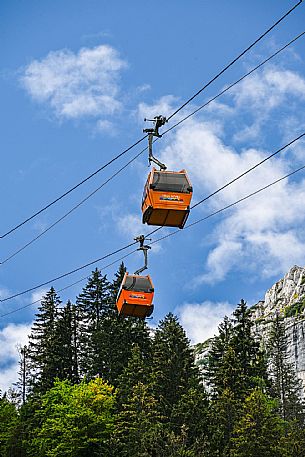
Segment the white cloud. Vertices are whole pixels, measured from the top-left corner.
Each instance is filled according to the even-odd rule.
[[[144,234],[144,236],[158,227],[147,226],[149,225],[143,225],[142,218],[140,214],[128,213],[123,214],[118,212],[113,214],[113,219],[116,225],[117,230],[121,233],[126,236],[127,239],[131,240],[138,236]],[[162,249],[161,245],[156,243],[151,246],[151,251],[149,252],[156,253]],[[156,237],[151,237],[153,238],[147,240],[147,244],[149,244]],[[168,233],[163,228],[162,235]]]
[[[235,266],[236,266],[241,259],[242,255],[242,244],[239,242],[233,241],[230,239],[221,239],[218,244],[209,254],[206,263],[207,272],[199,276],[195,279],[194,283],[215,283],[220,281],[224,279],[229,271]]]
[[[138,107],[138,116],[141,123],[144,118],[152,119],[158,115],[169,116],[173,112],[174,108],[173,108],[177,102],[177,98],[172,95],[168,95],[162,97],[153,104],[140,103]]]
[[[30,332],[31,326],[30,324],[9,324],[0,331],[0,389],[4,391],[11,387],[13,383],[17,381],[18,363],[19,358],[18,347],[27,344],[28,336]]]
[[[1,287],[3,288],[0,288],[0,299],[3,299],[9,296],[10,294],[9,290],[5,288]]]
[[[305,98],[305,81],[301,76],[294,72],[287,70],[282,70],[275,67],[267,67],[264,71],[256,73],[245,79],[237,86],[231,90],[238,108],[244,109],[250,106],[252,108],[259,109],[260,112],[273,109],[282,103],[288,97],[294,96]]]
[[[305,197],[305,181],[301,181],[297,184],[292,184],[288,181],[283,181],[267,191],[252,198],[223,214],[222,219],[214,233],[214,248],[209,252],[204,273],[197,278],[197,282],[216,282],[225,278],[228,272],[242,264],[242,259],[256,257],[256,262],[251,264],[263,273],[273,275],[285,271],[292,264],[300,262],[304,256],[304,233],[296,230],[288,236],[283,236],[291,227],[296,227],[305,222],[305,215],[302,208]],[[204,196],[215,190],[259,161],[268,154],[253,149],[245,150],[239,153],[226,145],[207,125],[198,121],[189,125],[186,135],[182,130],[178,132],[173,143],[165,149],[164,155],[174,169],[185,167],[189,171],[195,190],[195,195]],[[225,190],[206,203],[205,210],[212,211],[227,205],[284,175],[289,167],[284,158],[278,158],[265,164]]]
[[[113,136],[116,134],[116,130],[114,124],[110,121],[106,119],[102,120],[98,120],[96,124],[96,130],[100,132],[109,134],[109,135]]]
[[[1,393],[7,392],[9,388],[15,387],[14,385],[18,380],[18,361],[15,361],[17,362],[11,364],[7,367],[3,368],[0,367],[0,389]],[[16,354],[17,352],[17,347],[16,349]]]
[[[42,288],[44,289],[39,289],[32,293],[31,298],[31,302],[37,302],[41,300],[44,295],[45,297],[46,293],[50,290],[47,288]]]
[[[217,332],[217,327],[223,319],[225,315],[230,315],[235,307],[227,302],[216,302],[206,301],[200,304],[186,304],[178,308],[177,311],[181,324],[186,331],[188,337],[191,341],[194,344],[202,342],[214,336]]]
[[[132,239],[134,237],[142,234],[144,229],[147,227],[143,226],[141,215],[128,213],[129,214],[124,214],[120,215],[118,214],[114,215],[114,218],[117,224],[117,227],[120,232],[128,237]]]
[[[43,60],[35,60],[27,66],[22,77],[22,82],[27,91],[36,101],[49,104],[59,118],[75,119],[87,116],[99,117],[103,115],[111,115],[123,108],[119,99],[119,91],[118,80],[120,72],[126,66],[126,62],[121,59],[115,49],[106,45],[102,45],[92,48],[81,48],[77,54],[67,49],[50,52]]]
[[[136,88],[136,92],[140,94],[141,93],[148,91],[151,89],[151,85],[145,83],[141,85]]]
[[[298,100],[305,100],[305,80],[298,74],[292,71],[279,69],[270,66],[265,68],[262,72],[258,72],[252,75],[233,88],[231,93],[235,102],[235,108],[249,114],[254,118],[250,125],[245,126],[235,133],[234,138],[235,141],[247,141],[259,138],[262,129],[270,119],[271,113],[280,106],[286,103],[291,104]]]

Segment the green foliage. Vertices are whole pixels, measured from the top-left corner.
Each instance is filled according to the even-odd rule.
[[[41,301],[41,304],[36,315],[29,341],[28,354],[29,362],[32,370],[31,377],[31,382],[32,386],[36,392],[46,392],[48,388],[52,387],[55,377],[63,378],[63,374],[59,372],[60,359],[63,354],[61,350],[62,348],[61,341],[58,339],[59,335],[56,329],[58,313],[58,306],[62,303],[53,287],[49,290]]]
[[[32,431],[29,446],[31,454],[40,457],[70,457],[104,455],[103,452],[107,450],[107,445],[113,426],[113,414],[115,398],[113,388],[99,378],[88,383],[84,382],[78,385],[73,385],[68,381],[55,381],[54,387],[42,396],[40,408],[35,411],[35,419],[40,425]]]
[[[212,340],[208,356],[208,362],[205,372],[205,378],[211,390],[211,396],[209,438],[210,445],[209,456],[226,456],[230,455],[231,438],[236,420],[239,416],[244,400],[255,386],[264,386],[268,383],[266,361],[264,356],[259,347],[259,342],[254,338],[252,330],[251,310],[247,309],[246,303],[242,299],[233,314],[233,319],[225,318],[218,328],[219,334]]]
[[[79,308],[80,317],[79,332],[79,362],[81,375],[91,379],[94,376],[99,375],[116,387],[119,377],[128,363],[133,345],[138,344],[142,353],[149,353],[150,347],[149,330],[144,320],[133,318],[126,319],[119,317],[116,308],[116,294],[125,272],[125,268],[122,263],[113,283],[108,282],[106,276],[102,276],[97,269],[92,274],[82,292],[77,299],[77,305]]]
[[[77,298],[76,303],[78,310],[78,329],[79,351],[79,360],[78,364],[81,377],[86,376],[90,378],[98,374],[105,378],[103,362],[103,349],[101,346],[102,340],[100,337],[102,322],[111,306],[110,303],[109,283],[106,277],[102,275],[98,269],[95,269],[89,278],[87,283]]]
[[[152,337],[145,320],[118,317],[115,303],[118,289],[126,268],[122,263],[112,283],[98,270],[93,271],[75,305],[68,302],[64,307],[53,288],[43,298],[31,332],[30,345],[21,350],[20,379],[21,392],[27,394],[29,377],[33,387],[21,408],[15,409],[13,396],[0,399],[0,457],[85,457],[89,456],[120,457],[304,457],[305,440],[303,403],[299,400],[300,386],[288,358],[287,341],[282,321],[278,318],[272,327],[268,349],[268,367],[271,378],[271,385],[267,375],[267,357],[253,331],[252,311],[242,299],[230,319],[226,317],[220,325],[218,336],[192,347],[176,316],[170,313],[160,322]],[[195,356],[202,359],[195,364]],[[271,400],[266,392],[278,400]]]
[[[200,383],[199,385],[192,387],[182,395],[179,402],[174,407],[171,416],[171,421],[174,425],[173,428],[177,437],[183,438],[183,442],[188,449],[198,449],[198,445],[203,443],[207,434],[209,417],[208,416],[208,408],[209,404],[206,392],[203,386]]]
[[[245,400],[241,417],[236,423],[231,441],[232,443],[232,448],[230,453],[230,457],[281,457],[280,440],[284,433],[284,423],[275,413],[277,403],[269,398],[258,389],[255,389]]]
[[[61,379],[67,379],[73,382],[79,382],[78,363],[78,358],[77,351],[78,349],[76,333],[77,329],[76,316],[76,308],[69,300],[68,302],[59,313],[58,316],[55,329],[56,341],[60,343],[54,347],[54,351],[57,351],[58,375]]]
[[[251,312],[247,307],[245,302],[242,299],[233,314],[233,319],[229,320],[226,316],[223,322],[218,326],[219,334],[213,340],[209,351],[208,364],[206,372],[206,378],[215,396],[221,395],[224,390],[229,389],[234,395],[235,399],[244,399],[248,392],[254,387],[262,382],[267,383],[267,367],[265,358],[259,347],[259,342],[253,335],[252,329],[253,325],[251,318]]]
[[[302,301],[298,302],[286,307],[284,312],[284,316],[287,317],[295,317],[303,313],[305,308],[305,297]]]
[[[295,421],[285,422],[285,433],[281,435],[280,444],[280,449],[281,447],[283,457],[304,457],[305,441],[305,431],[304,427],[300,426],[299,422]]]
[[[118,378],[118,384],[117,402],[119,407],[127,401],[134,387],[139,383],[150,384],[151,378],[150,368],[151,360],[151,354],[146,354],[142,352],[138,344],[135,344],[132,348],[130,357],[127,365],[121,374]]]
[[[286,336],[285,321],[277,314],[270,329],[267,347],[269,359],[269,369],[272,382],[272,391],[274,396],[278,399],[279,405],[279,411],[283,420],[293,420],[304,421],[304,406],[301,398],[302,386],[301,381],[296,377],[295,368],[289,359],[287,335]]]
[[[153,397],[150,387],[138,381],[132,388],[129,396],[126,402],[122,406],[121,410],[117,416],[115,437],[116,441],[117,455],[124,456],[134,456],[136,457],[152,455],[149,453],[152,445],[151,440],[151,434],[154,434],[154,430],[158,428],[158,424],[160,423],[161,417],[158,411],[157,400]]]
[[[230,446],[230,442],[236,420],[239,416],[242,406],[242,402],[236,398],[234,394],[230,388],[224,388],[218,396],[214,397],[210,405],[208,433],[209,439],[208,457],[225,457],[229,456]]]
[[[151,340],[150,342],[149,330],[146,322],[138,318],[123,318],[117,315],[116,309],[103,320],[101,328],[100,337],[102,342],[101,349],[101,353],[104,363],[104,370],[105,378],[112,384],[117,386],[119,378],[127,365],[132,353],[132,349],[134,345],[138,345],[140,352],[146,357],[150,352]]]
[[[0,455],[3,456],[11,455],[11,452],[14,446],[14,431],[18,420],[16,408],[13,404],[8,401],[5,396],[0,399]]]
[[[169,313],[159,325],[156,330],[152,346],[152,378],[154,393],[158,401],[161,414],[169,417],[174,406],[178,404],[181,398],[190,388],[198,383],[198,371],[195,366],[194,355],[189,342],[183,329],[179,323],[177,317]]]

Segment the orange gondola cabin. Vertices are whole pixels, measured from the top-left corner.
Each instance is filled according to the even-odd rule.
[[[148,317],[152,314],[154,306],[152,303],[154,294],[154,288],[150,276],[131,275],[126,272],[119,290],[116,303],[119,314],[125,317],[130,316],[144,318]]]
[[[144,190],[142,203],[143,223],[150,225],[176,227],[183,228],[190,212],[190,204],[193,190],[185,169],[178,172],[168,171],[159,171],[153,168],[148,177]]]

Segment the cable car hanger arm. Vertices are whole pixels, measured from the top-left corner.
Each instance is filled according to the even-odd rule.
[[[144,245],[145,237],[144,235],[137,236],[134,240],[139,242],[140,243],[140,247],[138,248],[139,252],[140,250],[143,252],[144,256],[144,266],[133,273],[136,275],[138,275],[148,268],[148,256],[147,251],[152,248],[151,247],[147,245]]]
[[[153,142],[153,137],[161,138],[162,136],[159,132],[159,128],[164,125],[167,121],[166,117],[159,115],[160,116],[155,116],[154,119],[146,119],[145,117],[144,121],[150,121],[154,123],[154,128],[143,129],[143,132],[148,134],[148,141],[149,163],[150,165],[152,161],[153,162],[159,166],[161,171],[162,169],[163,171],[167,169],[166,165],[159,161],[153,154],[153,150],[152,146]]]

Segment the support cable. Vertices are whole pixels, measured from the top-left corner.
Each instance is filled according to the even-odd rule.
[[[39,299],[34,301],[28,304],[8,312],[0,315],[0,318],[2,318],[15,313],[36,304],[41,302],[41,298]],[[75,285],[80,283],[85,280],[90,278],[90,276],[86,275],[80,279],[56,291],[59,293],[72,287]],[[133,254],[135,251],[133,250],[124,256],[117,259],[109,264],[106,265],[100,268],[103,270],[112,266],[120,261],[121,261]]]
[[[200,106],[195,110],[183,118],[178,122],[163,132],[162,136],[166,134],[181,124],[214,101],[235,86],[254,72],[260,68],[275,57],[284,50],[299,39],[305,34],[305,31],[303,31],[282,47],[259,64],[253,68],[240,78],[228,86],[216,95]]]
[[[260,41],[272,30],[281,22],[293,11],[301,4],[303,0],[301,0],[296,4],[277,21],[268,29],[261,35],[243,51],[227,65],[215,76],[183,104],[170,115],[167,119],[168,121],[173,117],[201,93],[216,80],[227,70],[243,56]]]
[[[216,211],[185,226],[183,230],[176,230],[153,241],[149,244],[150,246],[165,239],[182,232],[187,229],[192,227],[224,211],[229,209],[246,200],[273,186],[278,183],[305,169],[305,165],[304,165],[296,169],[289,173],[263,187],[262,187],[255,191],[220,209]]]
[[[218,193],[238,180],[252,171],[284,150],[300,139],[305,136],[305,132],[304,132],[297,137],[289,142],[273,153],[251,167],[224,185],[213,192],[196,203],[190,208],[193,209],[209,199],[210,198]]]
[[[128,162],[109,178],[86,197],[62,216],[44,230],[42,232],[27,243],[4,259],[0,264],[5,264],[37,240],[76,210],[84,203],[128,166],[147,150],[147,146],[143,150]],[[285,45],[282,47],[244,75],[239,79],[227,87],[202,105],[165,131],[163,132],[162,136],[166,134],[178,126],[214,101],[233,87],[264,65],[300,38],[305,35],[305,31],[303,31]],[[161,225],[160,227],[149,233],[148,236],[163,228]],[[156,137],[154,141],[159,140]]]
[[[145,139],[147,134],[132,145],[113,158],[108,162],[92,173],[81,181],[33,214],[5,232],[4,234],[0,235],[0,239],[3,239],[43,212],[49,208],[93,177],[108,166],[126,153]],[[251,44],[226,66],[215,76],[199,90],[168,117],[167,121],[173,117],[217,79],[229,68],[260,41],[295,9],[301,4],[303,0],[299,0],[299,2],[295,5],[277,21]]]
[[[194,209],[201,204],[220,192],[255,169],[275,156],[305,136],[305,132],[304,132],[286,144],[265,158],[248,169],[225,184],[194,204],[190,209]],[[147,234],[146,237],[150,236],[163,228],[165,226],[160,226],[155,229]],[[186,228],[187,226],[183,227]]]
[[[286,179],[305,169],[305,164],[289,173],[274,181],[245,196],[230,204],[220,209],[213,212],[208,215],[193,222],[185,226],[183,231],[179,230],[174,231],[148,243],[147,246],[151,246],[159,242],[177,234],[183,232],[187,229],[207,220],[212,217],[225,211],[250,198]],[[136,241],[100,258],[88,263],[69,272],[61,275],[57,277],[21,292],[10,296],[0,300],[1,303],[17,297],[32,291],[56,281],[72,274],[94,264],[128,248],[138,243]],[[138,251],[138,248],[128,253],[130,255]],[[121,261],[124,258],[128,255],[117,260],[111,264]],[[1,314],[0,317],[4,317]],[[67,286],[67,288],[71,286]]]
[[[23,291],[10,296],[3,299],[0,299],[0,303],[3,302],[13,299],[25,294],[26,293],[31,292],[39,288],[50,284],[58,280],[68,276],[72,274],[96,263],[120,252],[138,243],[135,241],[131,243],[110,253],[103,256],[98,259],[91,261],[86,264],[72,270],[68,272],[58,276],[52,279],[27,289]],[[137,252],[137,249],[133,251],[133,252]]]
[[[68,195],[73,191],[88,181],[93,177],[99,173],[111,164],[124,155],[133,148],[139,144],[148,137],[146,135],[140,139],[119,154],[103,165],[81,181],[69,189],[58,197],[36,212],[15,226],[10,229],[6,232],[0,236],[0,240],[6,237],[33,219],[37,216],[45,211],[59,201]]]
[[[67,217],[94,195],[102,188],[118,175],[125,169],[141,155],[147,148],[142,150],[135,156],[105,181],[88,195],[84,198],[76,205],[45,229],[38,235],[32,239],[27,243],[11,254],[0,263],[1,266],[6,263],[32,244],[53,228]]]

